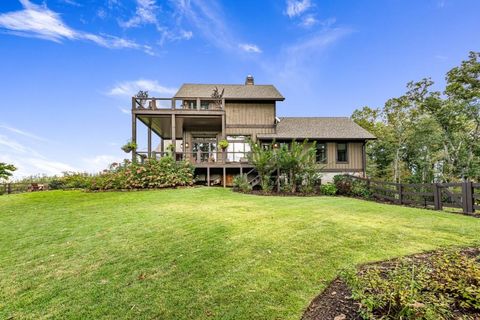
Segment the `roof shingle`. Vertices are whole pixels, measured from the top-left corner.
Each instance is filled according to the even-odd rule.
[[[251,99],[260,100],[272,100],[283,101],[284,97],[280,93],[273,85],[244,85],[222,84],[183,84],[173,98],[209,98],[212,94],[215,87],[217,87],[220,92],[225,89],[223,97],[226,99],[232,99],[253,100]]]
[[[376,137],[361,127],[348,117],[282,117],[277,125],[275,134],[260,134],[256,136],[261,139],[313,139],[336,140],[334,139],[346,140],[350,139],[355,140],[375,139]]]

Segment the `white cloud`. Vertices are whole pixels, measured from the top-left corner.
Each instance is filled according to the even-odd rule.
[[[15,35],[39,38],[56,42],[60,42],[65,39],[70,40],[85,40],[93,42],[101,46],[112,49],[123,48],[129,48],[142,50],[149,54],[153,54],[150,47],[138,44],[134,41],[108,35],[98,35],[76,30],[70,27],[63,22],[59,14],[51,10],[45,5],[37,5],[32,3],[28,0],[19,0],[23,6],[23,10],[0,14],[0,28],[2,28],[7,32]]]
[[[131,115],[129,114],[131,114],[131,110],[128,110],[130,109],[120,107],[119,109],[122,113],[127,114]]]
[[[201,36],[214,46],[223,50],[238,52],[239,44],[240,43],[225,20],[225,14],[222,9],[221,5],[218,1],[194,0],[175,0],[171,2],[174,4],[178,23],[184,20],[195,28]]]
[[[319,22],[313,15],[308,15],[304,17],[301,22],[300,25],[306,28],[309,28],[315,25]]]
[[[295,87],[297,89],[303,87],[308,87],[312,82],[311,77],[319,72],[318,67],[324,52],[329,49],[335,44],[354,31],[346,28],[337,28],[335,29],[326,29],[308,36],[292,44],[290,44],[282,48],[277,58],[270,61],[265,61],[262,65],[263,69],[280,85],[291,88]]]
[[[42,174],[55,175],[60,174],[65,171],[75,171],[75,168],[65,163],[48,159],[33,149],[21,143],[10,137],[4,135],[0,135],[0,162],[4,162],[14,164],[18,170],[14,172],[14,178],[19,178],[34,175]]]
[[[291,18],[299,16],[306,12],[312,5],[310,0],[287,0],[287,7],[285,11],[286,14]]]
[[[97,173],[109,167],[109,165],[115,162],[121,162],[124,160],[120,157],[111,155],[98,155],[96,156],[82,159],[86,166],[86,171],[89,172]]]
[[[130,97],[137,93],[140,90],[144,90],[148,91],[151,95],[154,94],[171,96],[177,92],[177,88],[166,87],[161,85],[155,80],[140,79],[135,81],[125,81],[118,84],[108,91],[107,95],[118,96],[128,96]]]
[[[15,128],[4,124],[0,124],[0,129],[4,129],[17,134],[30,138],[40,141],[47,142],[48,140],[44,138],[26,131]]]
[[[239,44],[239,48],[246,52],[255,53],[261,53],[262,51],[258,46],[253,44],[249,44],[245,43],[246,44]]]
[[[137,5],[135,15],[127,21],[123,22],[119,22],[121,26],[127,28],[137,27],[141,25],[148,24],[155,24],[159,29],[159,24],[156,15],[156,11],[159,9],[154,0],[137,0]]]

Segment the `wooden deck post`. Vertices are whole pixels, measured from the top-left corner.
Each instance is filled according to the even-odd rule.
[[[152,156],[152,131],[151,127],[152,123],[151,117],[149,120],[148,135],[148,158],[151,158]]]
[[[196,101],[196,109],[199,110],[200,110],[200,104],[201,106],[200,98],[197,98]]]
[[[176,127],[175,118],[175,114],[172,114],[171,117],[171,142],[173,146],[172,147],[172,155],[174,160],[176,160]]]
[[[222,131],[221,136],[222,134],[222,139],[225,139],[226,137],[226,132],[225,127],[226,129],[225,117],[225,113],[222,114],[222,120],[221,118],[222,124]]]
[[[366,178],[366,145],[365,141],[362,145],[362,170],[363,178]]]
[[[223,186],[225,189],[226,185],[226,168],[224,165],[223,170]]]
[[[240,166],[240,175],[243,175],[243,168],[244,167]]]
[[[132,133],[131,142],[134,144],[136,144],[137,139],[136,134],[137,136],[136,119],[136,114],[132,112]],[[136,162],[136,148],[132,150],[132,162]]]
[[[207,186],[210,186],[210,167],[207,167]]]

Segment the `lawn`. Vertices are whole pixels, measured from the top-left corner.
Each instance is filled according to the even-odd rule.
[[[441,247],[480,245],[480,219],[459,215],[395,206],[339,197],[264,197],[234,193],[223,188],[191,188],[187,189],[133,192],[86,193],[78,191],[56,191],[0,196],[0,318],[40,319],[45,318],[94,319],[98,318],[115,319],[124,318],[147,319],[298,319],[307,305],[341,270],[362,263],[390,258]]]

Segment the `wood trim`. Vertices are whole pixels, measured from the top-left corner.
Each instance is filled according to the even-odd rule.
[[[349,154],[349,143],[347,142],[335,142],[335,150],[336,164],[349,164],[349,157],[350,159],[348,152]],[[338,144],[340,143],[345,144],[346,148],[346,161],[339,161],[338,158]]]
[[[186,115],[198,117],[205,116],[209,116],[216,115],[220,116],[226,112],[223,110],[205,110],[183,109],[161,109],[153,110],[145,109],[147,110],[141,109],[133,110],[132,109],[132,113],[139,115],[169,115],[173,114],[178,115]]]
[[[363,169],[354,169],[345,168],[341,169],[320,169],[320,172],[362,172]]]
[[[275,125],[257,124],[249,124],[245,125],[239,124],[228,124],[227,123],[226,128],[265,128],[272,129],[276,127]]]

